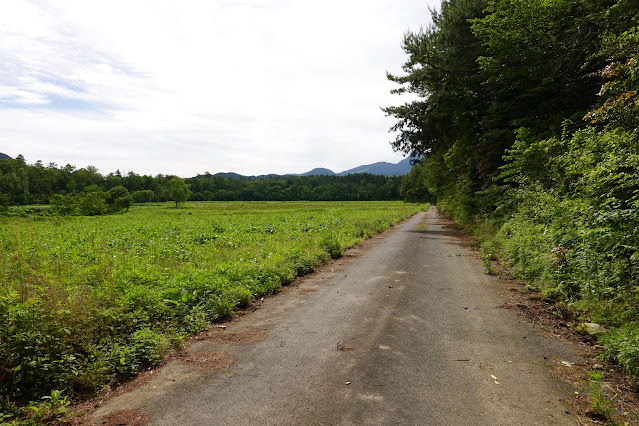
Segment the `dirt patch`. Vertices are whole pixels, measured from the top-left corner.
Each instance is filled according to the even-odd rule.
[[[574,313],[561,304],[556,304],[545,299],[542,294],[529,291],[524,284],[510,278],[509,269],[497,260],[492,260],[491,266],[499,281],[498,289],[505,299],[503,307],[515,311],[529,322],[537,334],[549,338],[561,339],[571,344],[581,359],[578,363],[571,363],[561,359],[550,357],[545,357],[553,366],[553,376],[574,386],[576,390],[574,396],[565,400],[577,417],[580,425],[627,424],[639,424],[639,396],[637,386],[633,384],[630,378],[615,365],[600,359],[601,349],[596,346],[596,341],[591,337],[579,333],[576,328],[579,322]],[[592,410],[589,384],[592,371],[603,372],[602,388],[611,404],[614,413],[611,419],[601,419]],[[440,223],[462,240],[463,244],[478,250],[480,246],[476,239],[463,232],[463,228],[446,219],[442,219]],[[477,251],[475,257],[480,257]]]
[[[93,413],[100,407],[113,398],[139,388],[151,382],[159,368],[161,368],[165,363],[164,361],[162,365],[150,370],[139,372],[133,379],[121,384],[113,384],[108,386],[94,397],[77,404],[73,407],[73,415],[67,419],[69,424],[74,425],[83,425],[90,424],[90,420]],[[121,424],[142,425],[147,423],[107,423],[111,425]],[[121,410],[125,414],[130,410]],[[120,412],[115,412],[114,415]]]
[[[207,371],[214,371],[226,367],[231,364],[232,361],[229,354],[225,352],[214,353],[198,352],[187,352],[180,358],[187,363],[196,366],[202,370]]]
[[[214,330],[210,330],[198,336],[195,340],[208,340],[222,344],[244,344],[258,342],[264,340],[267,335],[266,329],[256,329],[233,333],[230,333],[220,329],[216,329]]]
[[[336,346],[336,348],[338,351],[347,352],[354,351],[355,349],[351,347],[347,347],[343,342],[338,342]]]
[[[300,295],[304,295],[310,293],[318,292],[318,290],[316,289],[312,289],[308,288],[310,289],[302,289],[298,291],[299,296]]]
[[[131,410],[121,410],[112,413],[104,417],[102,425],[109,426],[118,426],[122,425],[131,426],[143,426],[148,424],[149,420],[147,415],[143,413]]]
[[[579,418],[580,424],[616,424],[639,424],[639,397],[637,389],[628,376],[615,365],[600,359],[601,349],[596,346],[596,342],[593,338],[580,334],[575,330],[578,323],[572,312],[564,307],[544,300],[540,294],[527,291],[524,285],[515,281],[504,279],[501,289],[506,299],[505,308],[514,310],[529,321],[538,334],[550,338],[557,338],[569,342],[580,356],[580,361],[574,364],[551,356],[546,358],[553,366],[553,375],[563,381],[572,384],[576,389],[574,397],[565,400]],[[590,392],[590,375],[594,370],[603,374],[602,388],[614,411],[613,417],[609,420],[600,418],[592,410]]]
[[[267,334],[265,329],[248,330],[243,332],[231,333],[224,332],[228,323],[222,325],[218,325],[190,339],[185,344],[183,349],[173,350],[166,354],[161,364],[152,369],[138,373],[136,377],[124,383],[110,385],[96,396],[79,404],[74,407],[75,417],[69,419],[69,424],[80,425],[88,424],[94,412],[108,401],[122,394],[130,392],[147,384],[153,379],[158,371],[168,363],[174,360],[181,360],[202,370],[211,372],[226,367],[231,364],[232,360],[229,354],[225,352],[208,353],[190,350],[191,345],[198,341],[208,340],[224,344],[239,344],[263,341]],[[113,425],[120,424],[145,424],[143,423],[132,423],[122,422],[120,423],[108,423]]]
[[[440,225],[447,231],[446,235],[455,237],[462,243],[446,243],[449,244],[459,244],[463,246],[470,247],[477,250],[480,246],[478,241],[470,235],[466,231],[464,227],[451,220],[447,218],[439,218],[441,219],[434,223]]]
[[[582,423],[579,424],[639,424],[639,400],[635,388],[628,379],[628,377],[613,366],[608,365],[597,359],[599,351],[594,348],[585,348],[582,362],[572,364],[558,358],[549,358],[554,364],[553,376],[572,384],[577,388],[574,398],[567,401]],[[590,395],[592,390],[589,386],[590,380],[590,373],[597,370],[604,375],[601,383],[601,387],[614,412],[610,419],[603,418],[592,409],[592,399]]]

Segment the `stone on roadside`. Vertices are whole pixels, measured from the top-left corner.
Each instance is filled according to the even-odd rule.
[[[609,331],[604,327],[595,323],[582,323],[578,328],[578,330],[587,335],[597,339],[602,335],[607,333]]]

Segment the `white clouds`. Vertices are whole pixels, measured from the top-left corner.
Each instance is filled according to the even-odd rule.
[[[399,99],[387,94],[392,85],[385,81],[385,69],[399,70],[404,58],[400,45],[403,32],[427,24],[427,6],[421,0],[321,1],[252,0],[220,1],[137,1],[7,0],[0,18],[0,61],[0,109],[13,120],[0,122],[0,151],[13,155],[24,154],[28,161],[74,162],[79,167],[93,163],[105,174],[118,168],[143,173],[174,173],[188,177],[202,172],[233,171],[246,174],[300,172],[316,167],[328,167],[340,171],[366,162],[399,160],[401,156],[391,151],[387,130],[394,122],[384,117],[378,106],[399,103]]]

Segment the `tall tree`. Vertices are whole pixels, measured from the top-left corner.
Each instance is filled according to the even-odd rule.
[[[484,52],[480,42],[473,34],[469,20],[482,16],[487,0],[444,0],[441,6],[441,11],[431,10],[433,25],[416,33],[408,32],[404,37],[402,46],[409,58],[403,66],[404,75],[387,74],[388,79],[400,85],[393,93],[399,94],[410,93],[417,95],[419,99],[402,105],[383,108],[386,114],[398,119],[392,130],[399,132],[392,145],[395,150],[418,157],[430,152],[448,148],[458,139],[474,133],[482,110],[482,82],[478,67],[477,60]]]
[[[185,203],[189,198],[191,194],[190,185],[185,182],[183,178],[175,177],[170,180],[170,191],[171,197],[174,201],[176,205],[176,209],[180,205]]]
[[[603,123],[611,127],[619,127],[629,130],[639,130],[639,27],[634,26],[618,35],[608,31],[603,38],[600,55],[608,61],[607,65],[601,72],[601,76],[606,80],[598,94],[606,100],[602,105],[587,114],[584,118],[592,124],[598,124]]]
[[[613,4],[615,0],[529,0],[524,2],[517,0],[489,0],[485,17],[473,20],[473,29],[488,51],[479,60],[486,87],[490,94],[490,121],[483,127],[485,131],[507,129],[512,143],[514,128],[527,127],[544,136],[561,133],[561,124],[566,118],[578,121],[594,102],[599,82],[594,74],[602,65],[593,55],[598,49],[602,18],[607,8]]]
[[[445,174],[444,178],[431,177],[425,180],[431,183],[428,189],[442,203],[468,197],[488,183],[488,176],[479,175],[480,160],[477,156],[480,128],[485,116],[485,91],[477,59],[485,54],[485,48],[472,31],[471,19],[483,17],[488,0],[444,0],[439,11],[431,10],[433,25],[416,33],[406,33],[403,42],[403,48],[408,55],[408,60],[403,66],[404,75],[386,75],[390,80],[401,85],[392,92],[399,94],[410,93],[417,95],[418,99],[403,105],[383,108],[387,115],[396,117],[399,121],[390,129],[398,133],[396,138],[391,144],[394,149],[416,157],[427,156],[428,169],[436,169]]]

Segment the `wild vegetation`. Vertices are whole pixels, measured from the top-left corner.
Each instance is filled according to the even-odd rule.
[[[484,259],[499,256],[509,264],[514,274],[545,294],[548,298],[571,308],[580,319],[601,323],[611,330],[603,339],[605,355],[639,378],[639,30],[639,3],[635,0],[530,0],[447,0],[433,15],[433,24],[422,31],[407,33],[402,44],[408,56],[403,75],[387,76],[399,85],[396,93],[414,93],[418,100],[385,109],[388,114],[397,118],[395,148],[424,160],[414,168],[412,182],[404,181],[405,191],[435,196],[441,209],[461,223],[475,225],[484,237]]]
[[[340,256],[344,249],[383,230],[418,211],[421,207],[398,202],[354,203],[207,203],[191,202],[178,209],[169,203],[132,207],[128,213],[114,216],[31,218],[0,218],[0,378],[1,400],[0,421],[19,414],[26,404],[30,404],[35,412],[58,409],[65,398],[93,394],[107,383],[124,379],[143,369],[158,363],[164,351],[181,343],[185,337],[249,304],[252,299],[274,293],[296,277],[309,273],[320,264]]]

